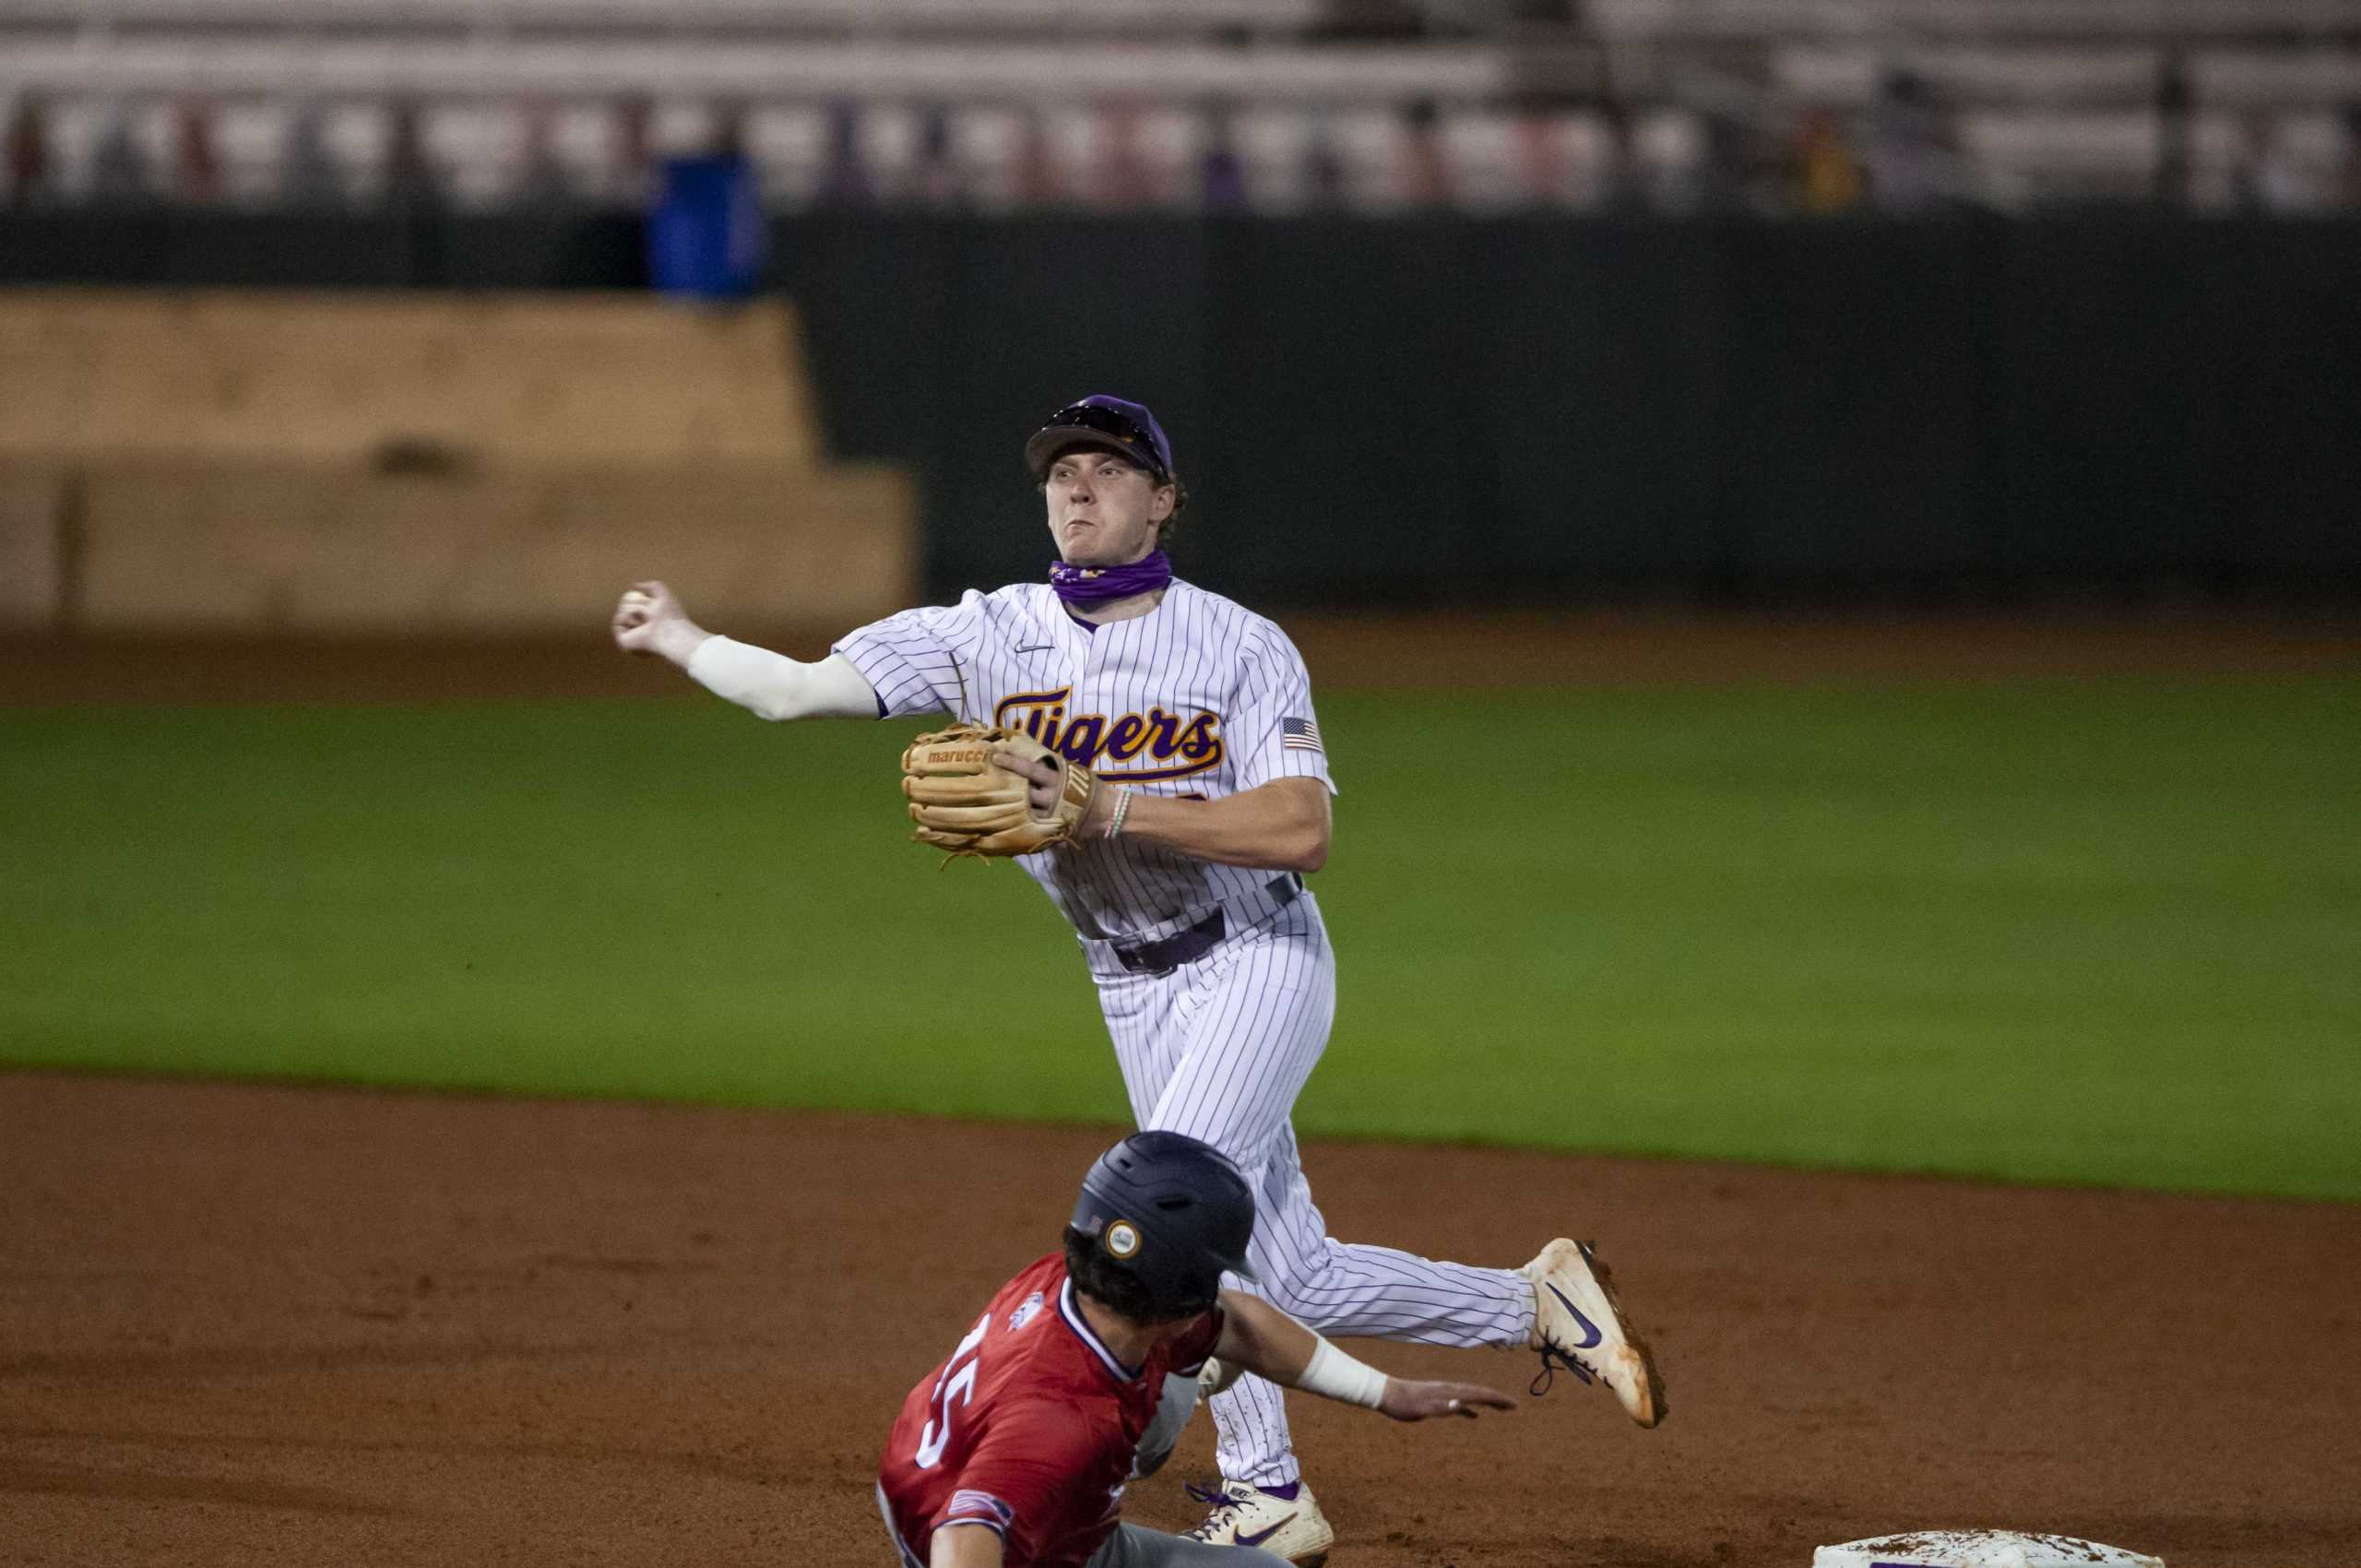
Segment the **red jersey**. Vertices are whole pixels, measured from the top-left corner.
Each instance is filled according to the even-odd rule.
[[[1008,1568],[1080,1568],[1115,1529],[1138,1442],[1154,1416],[1167,1374],[1193,1375],[1218,1339],[1222,1319],[1216,1308],[1152,1351],[1143,1366],[1126,1367],[1095,1336],[1079,1312],[1062,1253],[1037,1262],[1001,1289],[947,1360],[909,1393],[880,1459],[880,1492],[907,1562],[926,1563],[933,1530],[954,1522],[991,1527],[1003,1538]]]

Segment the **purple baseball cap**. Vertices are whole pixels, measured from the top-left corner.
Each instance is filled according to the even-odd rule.
[[[1153,473],[1161,483],[1173,483],[1176,478],[1169,442],[1146,406],[1107,395],[1092,395],[1059,410],[1025,444],[1025,460],[1037,481],[1045,479],[1050,465],[1059,452],[1076,445],[1113,449]]]

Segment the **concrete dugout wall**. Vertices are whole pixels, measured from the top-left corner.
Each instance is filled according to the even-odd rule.
[[[639,576],[664,576],[701,613],[736,624],[857,624],[907,604],[914,593],[912,536],[880,522],[910,515],[908,483],[882,465],[835,474],[589,471],[567,476],[390,476],[331,469],[242,466],[111,468],[88,478],[72,623],[84,629],[454,635],[587,632],[603,626],[620,589]]]
[[[0,631],[45,629],[58,624],[65,595],[63,560],[67,521],[67,482],[62,470],[0,461]]]
[[[0,292],[0,622],[96,631],[486,634],[584,631],[602,625],[622,586],[642,576],[666,576],[703,612],[750,623],[857,621],[901,608],[917,596],[917,538],[911,485],[888,465],[825,461],[792,314],[778,303],[706,312],[635,296],[160,292],[36,289]]]

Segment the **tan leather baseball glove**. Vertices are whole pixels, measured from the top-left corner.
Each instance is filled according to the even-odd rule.
[[[903,754],[903,789],[916,829],[911,839],[958,854],[1003,857],[1032,853],[1070,838],[1088,810],[1099,781],[1091,771],[1061,757],[1023,731],[962,722],[946,730],[920,734]],[[1031,813],[1027,778],[993,762],[993,752],[1002,750],[1032,761],[1047,759],[1063,768],[1063,786],[1054,814],[1044,818]]]

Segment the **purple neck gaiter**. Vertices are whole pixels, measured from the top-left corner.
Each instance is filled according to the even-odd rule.
[[[1051,564],[1048,578],[1058,598],[1070,606],[1086,607],[1130,597],[1169,586],[1173,577],[1168,555],[1159,549],[1133,564],[1108,567],[1076,566],[1061,561]]]

